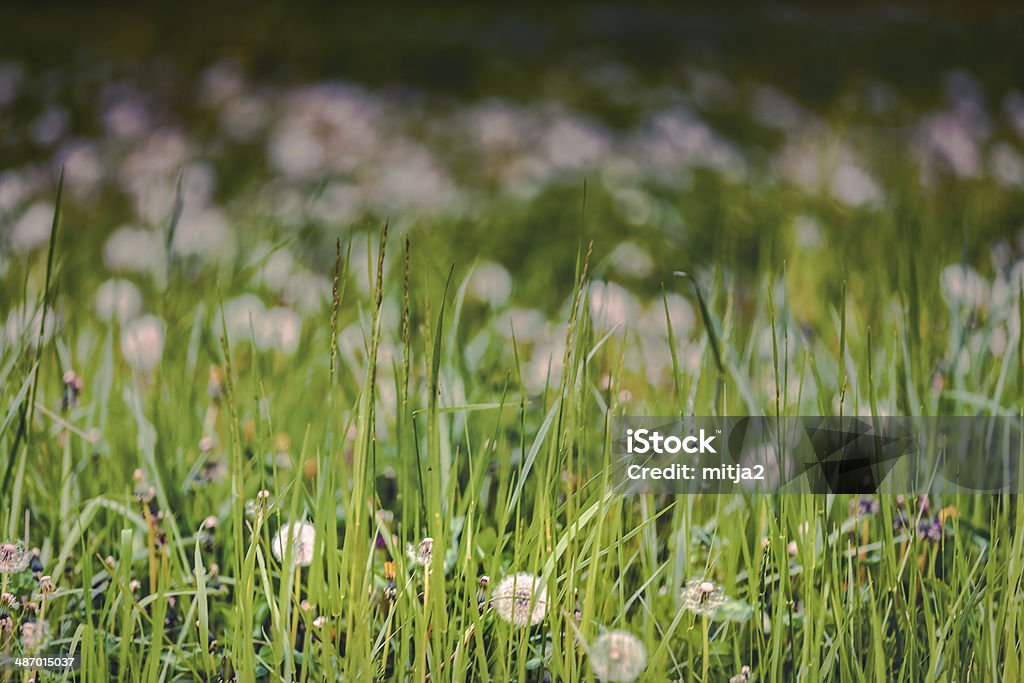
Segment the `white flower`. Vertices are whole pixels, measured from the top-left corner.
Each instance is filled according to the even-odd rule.
[[[107,238],[103,250],[104,265],[111,271],[141,272],[158,273],[164,268],[166,260],[164,240],[155,232],[125,225],[118,228]]]
[[[131,281],[115,278],[106,281],[98,287],[95,297],[95,305],[97,314],[102,321],[109,322],[115,320],[126,322],[137,316],[141,308],[141,295],[138,289]]]
[[[5,574],[22,572],[28,567],[31,557],[31,553],[19,542],[14,543],[7,542],[0,544],[0,573]]]
[[[45,643],[48,637],[48,624],[44,621],[40,620],[38,621],[27,621],[22,624],[22,645],[25,650],[31,652],[35,650]]]
[[[883,194],[879,185],[869,173],[854,163],[842,163],[835,170],[831,179],[830,190],[833,197],[843,204],[852,207],[875,207],[883,200]]]
[[[21,203],[30,192],[30,183],[21,172],[13,170],[0,172],[0,213],[6,213],[11,211]]]
[[[298,314],[288,308],[282,307],[276,307],[265,312],[258,323],[256,342],[259,350],[267,350],[274,349],[285,354],[291,354],[295,352],[298,346],[301,336],[302,321]]]
[[[546,616],[547,600],[546,589],[540,578],[527,573],[517,573],[503,578],[496,586],[490,601],[492,607],[501,619],[513,625],[522,627],[539,624]]]
[[[594,167],[606,154],[611,143],[608,134],[595,123],[570,114],[559,114],[551,124],[542,137],[541,146],[545,156],[552,166],[561,171],[579,171]]]
[[[766,127],[782,131],[792,131],[798,129],[805,119],[805,112],[797,102],[781,91],[769,85],[762,85],[755,90],[750,104],[750,111],[752,116],[757,122]]]
[[[956,264],[945,267],[941,274],[941,285],[943,296],[950,305],[961,305],[970,308],[978,308],[984,306],[989,296],[989,284],[979,273],[969,266]]]
[[[502,265],[491,262],[484,262],[475,266],[468,282],[468,292],[478,300],[486,302],[492,306],[497,307],[505,303],[511,294],[512,286],[512,280],[508,272]]]
[[[591,314],[597,327],[607,329],[617,326],[623,326],[628,323],[634,321],[639,311],[639,306],[636,300],[630,292],[616,283],[610,283],[595,282],[590,285],[589,299]]]
[[[253,294],[243,294],[224,303],[223,308],[223,322],[231,345],[252,340],[254,336],[258,337],[262,334],[263,326],[263,320],[266,310],[260,298]],[[215,337],[219,337],[222,331],[220,318],[215,319],[213,330]]]
[[[315,547],[316,537],[315,527],[309,522],[304,521],[295,523],[287,524],[281,528],[272,540],[272,552],[279,561],[284,562],[285,555],[289,549],[289,538],[291,545],[291,557],[295,565],[301,567],[310,565],[312,561]]]
[[[148,315],[131,322],[124,327],[121,336],[121,350],[126,361],[137,370],[152,370],[161,359],[164,345],[164,324],[160,319],[152,315]]]
[[[499,316],[494,319],[498,332],[510,342],[514,336],[519,343],[539,341],[545,330],[546,322],[544,313],[534,308],[517,308],[509,308],[506,316]]]
[[[710,581],[699,579],[693,579],[687,582],[682,593],[684,608],[695,614],[706,617],[711,615],[727,600],[722,587]]]
[[[11,250],[16,253],[27,253],[48,242],[54,216],[55,208],[52,203],[44,202],[36,202],[27,208],[9,231],[8,240]]]
[[[601,634],[591,645],[589,651],[590,664],[596,676],[603,681],[620,681],[629,682],[635,680],[647,665],[647,652],[642,642],[633,634],[623,630],[613,630]]]
[[[177,226],[173,239],[172,248],[175,253],[184,256],[194,256],[216,260],[231,257],[235,252],[235,239],[226,219],[220,210],[208,208],[196,211],[184,211]]]
[[[648,251],[632,241],[625,241],[616,246],[609,256],[608,259],[617,273],[626,277],[637,278],[645,278],[650,276],[654,269],[654,263]]]
[[[1024,160],[1011,145],[1004,143],[999,143],[990,151],[989,164],[991,175],[1001,184],[1008,187],[1019,187],[1024,185]]]
[[[84,198],[96,192],[104,176],[104,163],[95,144],[77,141],[63,145],[56,157],[64,171],[65,183],[79,198]]]
[[[284,286],[281,295],[283,301],[304,313],[317,313],[321,311],[324,304],[332,300],[332,282],[323,276],[307,273],[300,273],[290,276]]]
[[[433,539],[430,537],[424,537],[416,547],[412,544],[408,544],[406,550],[406,555],[411,563],[425,567],[430,565],[432,558]]]

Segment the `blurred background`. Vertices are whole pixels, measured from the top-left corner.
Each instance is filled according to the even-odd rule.
[[[344,8],[328,2],[292,6],[185,3],[153,8],[23,3],[6,9],[0,51],[0,313],[7,316],[8,337],[28,324],[15,307],[31,269],[42,269],[59,171],[65,171],[64,270],[87,293],[101,318],[129,320],[166,287],[169,255],[184,265],[185,278],[249,291],[237,304],[242,321],[257,307],[290,312],[271,322],[321,315],[329,299],[336,238],[354,234],[353,282],[366,291],[366,247],[386,220],[393,236],[409,236],[431,279],[442,282],[452,262],[483,310],[505,310],[521,337],[539,336],[567,304],[580,242],[593,241],[591,304],[605,322],[664,332],[663,284],[684,335],[695,316],[673,270],[696,271],[711,291],[727,282],[740,314],[768,280],[785,271],[794,320],[808,329],[831,325],[844,281],[866,321],[890,309],[898,292],[929,282],[925,296],[978,300],[1013,294],[1024,249],[1024,11],[1012,3],[873,4],[840,10],[799,3],[678,9],[669,4],[595,3],[584,6],[503,8],[461,6]],[[180,180],[184,204],[172,239],[168,240]]]

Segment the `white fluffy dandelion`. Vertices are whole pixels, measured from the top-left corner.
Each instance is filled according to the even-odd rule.
[[[98,287],[95,297],[95,305],[98,317],[106,323],[115,320],[126,322],[138,315],[142,305],[142,297],[137,287],[130,281],[117,278],[106,280]]]
[[[8,235],[8,242],[12,252],[20,254],[27,253],[47,243],[50,236],[55,209],[53,204],[45,202],[38,202],[28,207],[17,221],[12,226]]]
[[[289,550],[289,536],[291,540],[291,557],[296,566],[307,566],[311,564],[314,552],[316,538],[315,527],[307,521],[286,524],[278,532],[272,540],[272,552],[278,560],[283,562],[286,554]]]
[[[468,290],[473,297],[497,308],[507,302],[511,293],[513,284],[509,272],[500,264],[492,262],[482,262],[475,267],[469,279]]]
[[[5,542],[0,545],[0,573],[6,574],[22,572],[28,567],[31,556],[31,553],[19,542],[15,543]]]
[[[746,665],[741,667],[740,672],[729,679],[729,683],[746,683],[750,680],[751,674],[751,668]]]
[[[160,319],[152,315],[147,315],[131,322],[124,327],[121,337],[121,350],[126,361],[134,368],[138,370],[152,370],[161,359],[164,346],[164,324]]]
[[[603,681],[619,681],[630,682],[635,680],[647,665],[647,651],[641,640],[629,632],[622,630],[614,630],[603,633],[592,643],[589,653],[590,664],[596,676]]]
[[[941,287],[943,296],[951,306],[963,306],[969,308],[979,308],[985,305],[990,295],[989,283],[976,271],[969,266],[954,264],[944,268],[941,274]]]
[[[155,273],[161,272],[166,262],[166,250],[163,238],[155,231],[124,225],[112,232],[103,245],[103,261],[107,269],[118,272]]]
[[[408,544],[406,550],[406,554],[409,560],[412,564],[427,567],[431,564],[432,556],[433,538],[426,537],[420,541],[418,545]]]
[[[710,616],[725,602],[726,598],[722,587],[713,582],[701,579],[692,579],[686,583],[682,593],[684,607],[689,611],[700,616]]]
[[[41,646],[47,641],[49,633],[48,622],[41,620],[36,621],[26,621],[22,626],[22,645],[25,651],[33,652]]]
[[[490,601],[492,607],[501,619],[516,626],[524,627],[539,624],[546,616],[547,598],[546,588],[539,577],[526,573],[517,573],[503,578],[496,586]]]

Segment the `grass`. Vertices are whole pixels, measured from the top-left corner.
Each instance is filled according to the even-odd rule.
[[[663,287],[690,295],[701,315],[697,334],[678,336],[665,302],[663,353],[672,357],[665,386],[646,380],[639,342],[652,330],[604,329],[590,309],[592,247],[581,241],[563,309],[564,353],[539,394],[527,390],[521,374],[530,343],[504,340],[508,317],[466,297],[467,268],[383,230],[367,253],[353,253],[347,236],[337,242],[333,303],[306,327],[295,356],[256,351],[249,338],[232,338],[217,312],[246,280],[241,264],[228,277],[194,276],[190,264],[172,261],[167,291],[153,302],[167,329],[162,359],[150,372],[132,369],[118,353],[119,326],[94,319],[65,270],[67,228],[55,217],[48,256],[14,266],[3,291],[12,293],[20,276],[21,303],[61,322],[49,339],[31,329],[0,349],[0,436],[5,474],[0,521],[8,540],[36,547],[58,590],[44,597],[30,571],[2,574],[4,588],[19,598],[11,616],[47,623],[49,639],[36,651],[80,653],[82,680],[593,680],[588,647],[605,629],[627,629],[644,643],[648,658],[641,680],[725,680],[749,666],[756,680],[1019,680],[1024,511],[1014,496],[958,495],[904,503],[882,496],[864,511],[848,496],[744,495],[705,496],[615,495],[609,486],[610,416],[624,414],[961,414],[1000,410],[1019,415],[1024,398],[1024,364],[1019,333],[999,355],[986,342],[960,354],[971,338],[989,339],[1001,322],[998,311],[939,306],[939,262],[917,254],[903,271],[911,285],[895,293],[864,281],[816,300],[821,320],[810,330],[794,314],[794,284],[822,265],[800,261],[757,270],[748,282],[726,267],[664,280]],[[546,591],[543,621],[527,628],[503,622],[486,600],[498,580],[517,571],[539,576]],[[316,532],[307,567],[271,550],[282,526],[306,520]],[[708,615],[688,609],[684,593],[691,579],[711,580],[725,594],[722,606]],[[943,529],[937,541],[893,525],[899,514],[925,521],[936,514]],[[85,381],[85,391],[69,400],[61,377],[72,367]],[[368,295],[350,285],[355,259],[367,260]],[[339,331],[354,324],[362,331],[359,345],[338,345]],[[6,652],[31,651],[15,631],[0,641]],[[428,559],[408,555],[426,536],[433,540]],[[396,321],[382,313],[387,301],[400,311]]]

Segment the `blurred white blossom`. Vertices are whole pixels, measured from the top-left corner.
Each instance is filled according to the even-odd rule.
[[[127,280],[114,278],[104,282],[98,287],[95,297],[95,305],[98,317],[105,322],[117,321],[126,322],[137,316],[142,306],[142,297],[137,287],[131,282]]]
[[[122,354],[127,362],[137,370],[152,370],[161,360],[164,347],[164,322],[152,315],[147,315],[130,322],[122,328],[121,339],[121,346]]]

